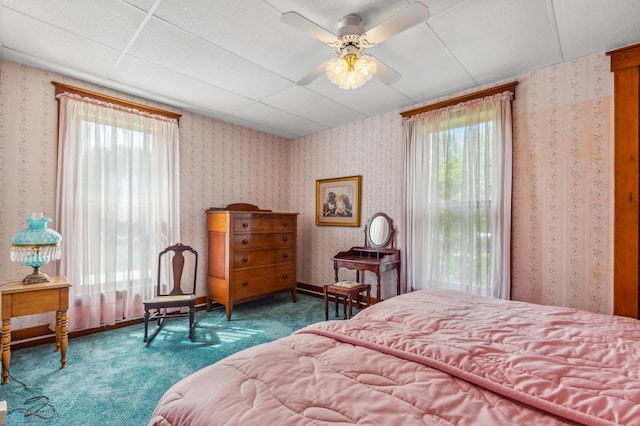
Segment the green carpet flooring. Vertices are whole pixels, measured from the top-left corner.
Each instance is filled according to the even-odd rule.
[[[288,293],[234,306],[232,321],[226,321],[224,308],[196,312],[196,328],[194,341],[188,340],[188,318],[177,318],[166,322],[162,331],[148,344],[143,343],[143,324],[135,325],[76,338],[69,340],[66,369],[59,369],[60,356],[52,345],[41,345],[12,352],[10,384],[0,386],[0,399],[8,402],[7,424],[110,425],[146,425],[158,400],[172,384],[198,370],[233,353],[248,347],[274,340],[312,323],[324,320],[323,300],[306,295],[298,295],[298,303],[292,303]]]

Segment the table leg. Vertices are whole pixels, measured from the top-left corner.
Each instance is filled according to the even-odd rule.
[[[326,322],[328,319],[328,289],[326,285],[324,287],[324,301],[325,317]]]
[[[397,279],[397,295],[400,295],[401,291],[400,275],[401,271],[401,266],[399,263],[396,269]]]
[[[381,297],[380,278],[380,272],[376,273],[376,282],[377,286],[376,299],[376,303],[378,303],[381,301]]]
[[[345,294],[343,297],[343,319],[346,319],[347,317],[347,297]]]
[[[349,305],[348,309],[349,313],[349,317],[347,318],[351,318],[352,314],[352,298],[351,293],[349,293],[348,300],[348,305]],[[346,309],[346,306],[345,307]]]
[[[2,385],[9,383],[9,369],[11,354],[10,350],[11,336],[11,322],[10,318],[2,320]]]
[[[60,351],[61,333],[61,311],[56,311],[56,324],[55,329],[56,343],[55,341],[56,347],[56,352]]]
[[[61,313],[61,330],[60,328],[61,336],[60,342],[61,360],[61,369],[64,369],[66,366],[67,357],[66,356],[68,341],[68,331],[67,314],[67,310],[62,310]]]

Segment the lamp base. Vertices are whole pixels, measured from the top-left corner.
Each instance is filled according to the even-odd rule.
[[[49,282],[49,276],[45,273],[39,271],[38,268],[34,268],[34,272],[24,277],[22,281],[23,283],[28,284],[38,283]]]

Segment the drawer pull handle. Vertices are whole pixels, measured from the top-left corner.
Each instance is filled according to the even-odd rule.
[[[285,242],[289,241],[288,240],[288,237],[285,236],[281,239]]]
[[[248,282],[247,281],[243,281],[242,284],[243,288],[244,287],[248,286]]]
[[[283,253],[282,257],[286,259],[287,257],[288,259],[288,254],[287,253]]]
[[[243,223],[242,226],[244,228],[248,228],[249,224],[247,223]]]
[[[247,263],[249,259],[245,256],[242,258],[242,262],[246,263],[246,261]]]
[[[283,227],[288,227],[288,223],[287,222],[283,222]]]
[[[242,240],[242,244],[246,245],[246,243],[247,245],[249,241],[247,239],[243,239],[245,240]]]
[[[282,273],[282,278],[285,279],[289,278],[288,277],[288,276],[285,272],[283,275]]]

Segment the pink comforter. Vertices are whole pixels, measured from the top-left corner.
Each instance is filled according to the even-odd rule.
[[[150,425],[253,424],[269,425],[318,424],[381,424],[553,425],[566,423],[640,425],[640,322],[629,318],[601,315],[565,308],[549,307],[477,297],[455,292],[430,290],[411,293],[388,300],[366,309],[348,321],[332,321],[314,324],[286,338],[242,351],[196,373],[173,386],[158,403]]]

